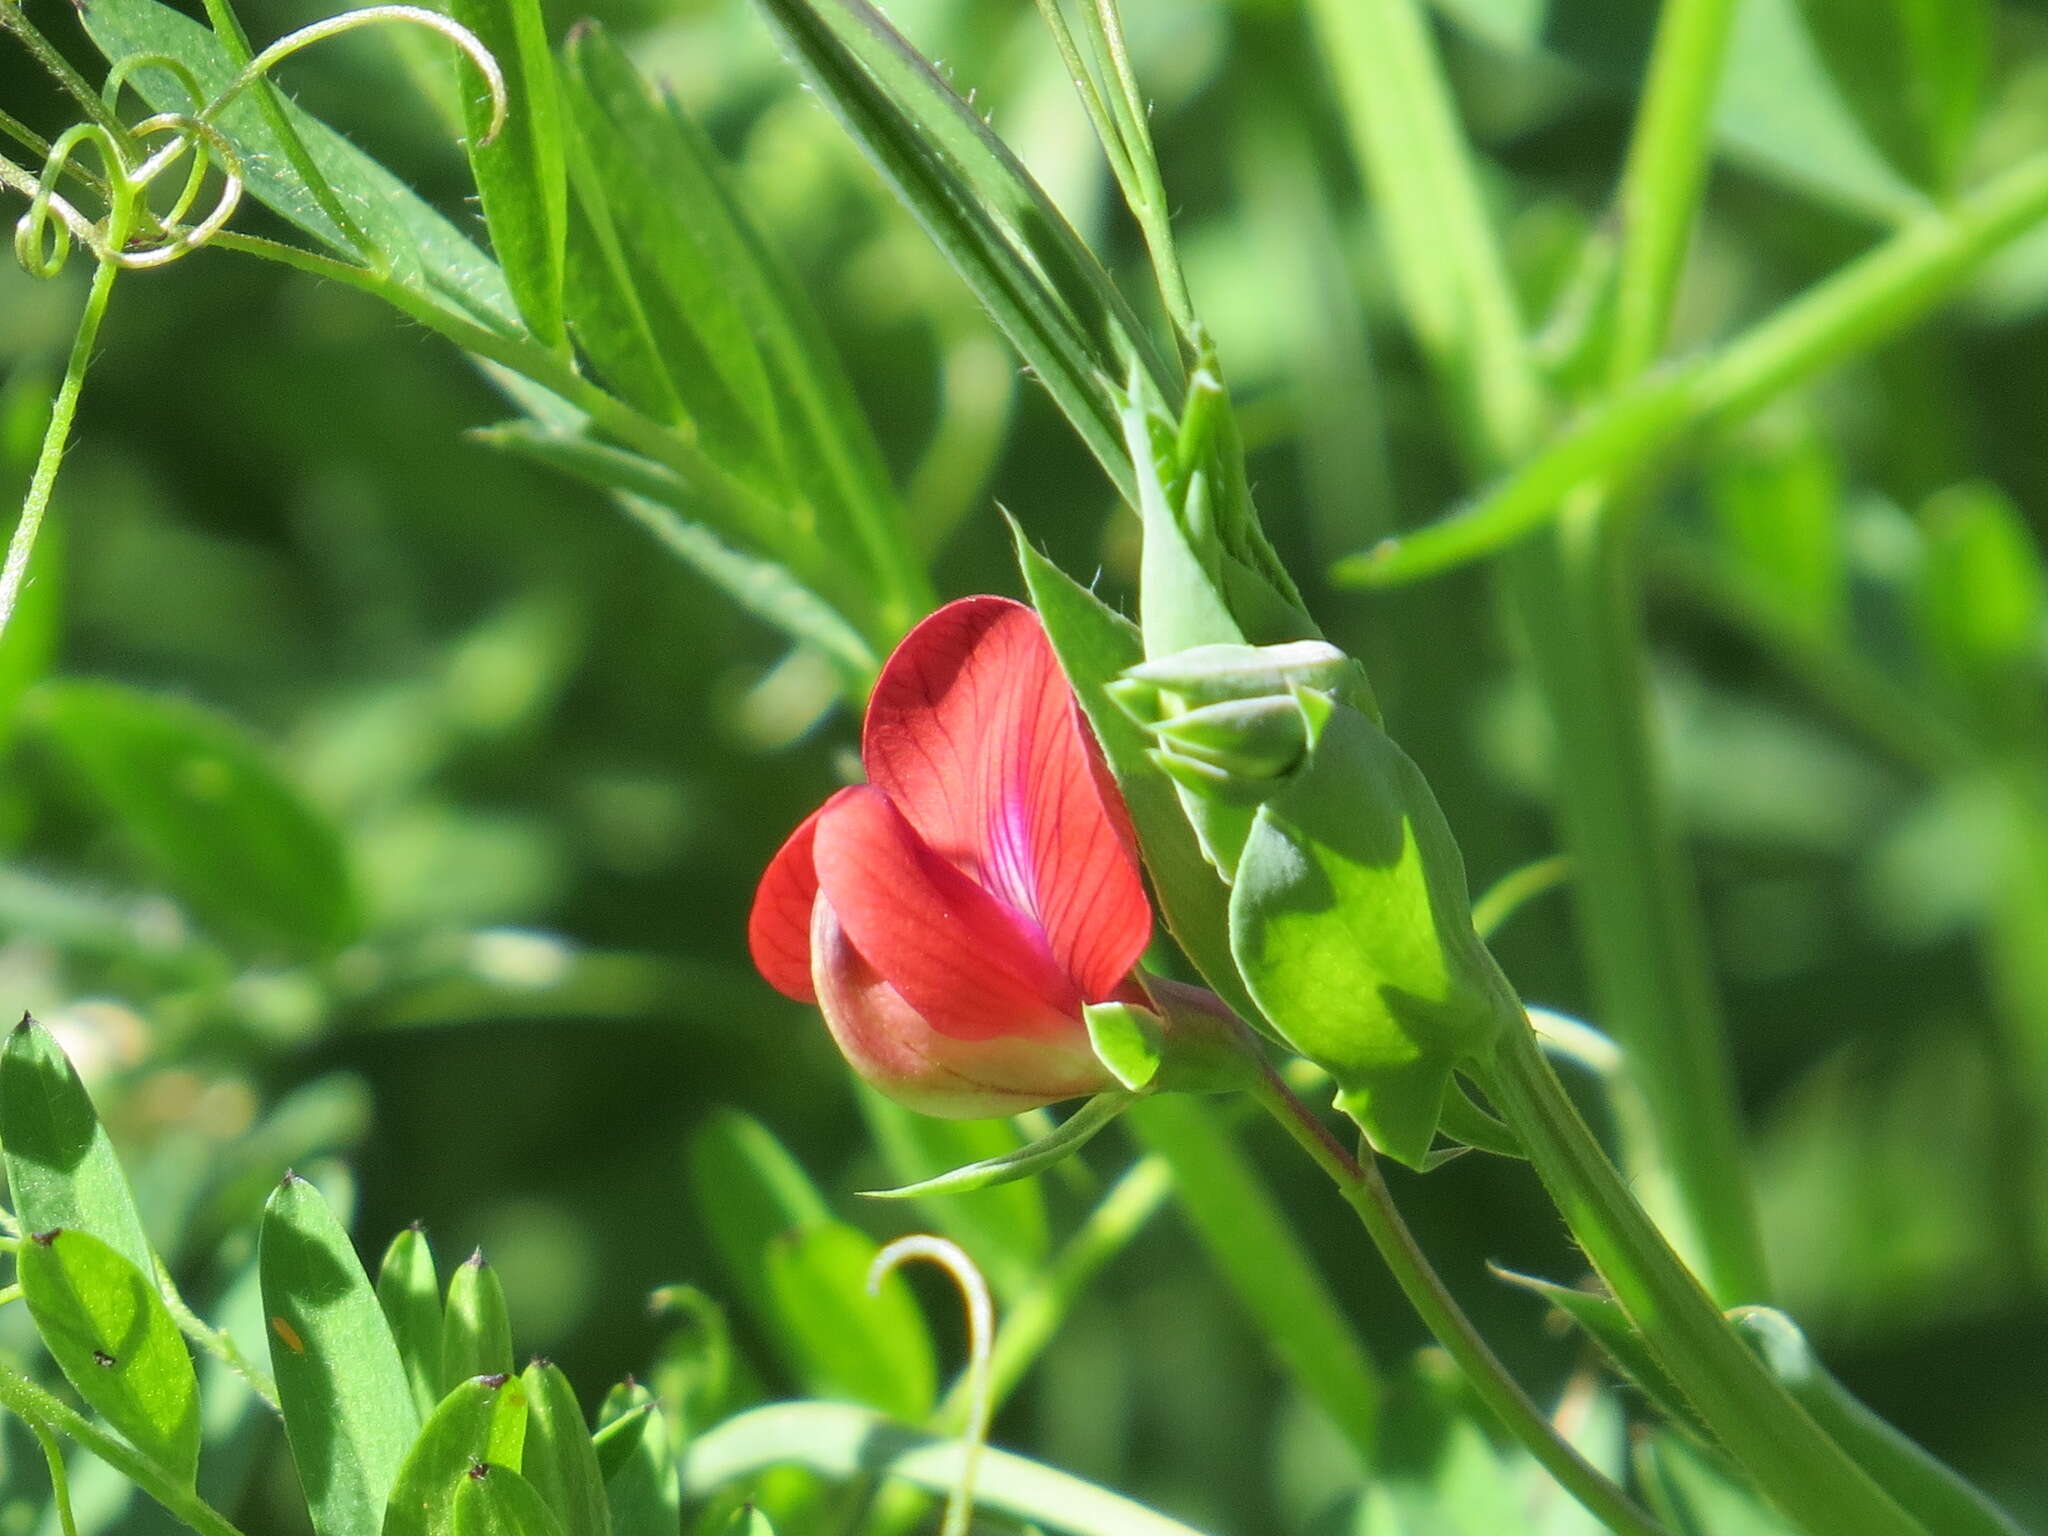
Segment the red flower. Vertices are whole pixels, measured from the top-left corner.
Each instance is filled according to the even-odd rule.
[[[763,875],[749,922],[749,944],[760,974],[789,997],[817,1003],[848,1062],[876,1088],[922,1113],[964,1118],[1000,1115],[1116,1086],[1091,1052],[1081,1008],[1117,997],[1142,1000],[1128,980],[1153,927],[1125,810],[1034,611],[1005,599],[982,596],[953,602],[921,622],[892,654],[871,695],[861,747],[869,784],[839,791],[793,833]]]

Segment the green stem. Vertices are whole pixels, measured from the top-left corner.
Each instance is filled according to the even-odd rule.
[[[1515,549],[1500,570],[1556,735],[1553,806],[1574,865],[1572,892],[1602,1024],[1621,1041],[1652,1113],[1622,1120],[1625,1157],[1659,1219],[1725,1304],[1769,1299],[1767,1269],[1750,1187],[1733,1075],[1691,869],[1654,762],[1635,548],[1611,520],[1605,498],[1590,490],[1550,536]]]
[[[94,89],[28,19],[16,0],[0,0],[0,28],[15,35],[39,65],[55,78],[90,120],[109,133],[125,153],[132,153],[135,147],[131,133]]]
[[[1534,1033],[1519,1019],[1511,1021],[1499,1050],[1476,1073],[1495,1108],[1521,1139],[1537,1172],[1585,1252],[1633,1324],[1730,1455],[1764,1494],[1811,1536],[1928,1536],[1803,1410],[1725,1319],[1698,1281],[1667,1245],[1597,1144],[1537,1047]]]
[[[1711,119],[1734,11],[1733,0],[1668,0],[1662,5],[1643,98],[1622,179],[1619,199],[1623,233],[1609,374],[1616,385],[1625,385],[1650,364],[1662,348],[1705,177],[1711,146]]]
[[[1128,1246],[1173,1192],[1174,1180],[1166,1161],[1157,1155],[1140,1158],[1115,1183],[1061,1249],[1035,1285],[1010,1305],[995,1337],[988,1366],[988,1391],[992,1408],[1005,1403],[1054,1336],[1080,1294],[1107,1263]],[[934,1416],[935,1425],[956,1430],[966,1423],[971,1406],[971,1381],[963,1375]]]
[[[151,1459],[81,1415],[8,1364],[0,1363],[0,1408],[15,1414],[39,1434],[65,1434],[156,1500],[169,1513],[202,1536],[244,1536],[238,1528],[200,1499],[197,1493]]]
[[[1339,562],[1332,575],[1340,584],[1374,586],[1405,584],[1495,554],[1561,516],[1571,488],[1590,482],[1613,484],[1635,475],[1691,432],[1731,427],[1781,395],[1848,358],[1867,351],[1924,316],[1988,258],[2048,216],[2048,152],[2008,169],[1943,213],[1930,212],[1702,360],[1677,369],[1654,371],[1580,417],[1478,498],[1432,524]]]
[[[70,433],[83,383],[91,362],[96,339],[119,268],[107,261],[96,268],[63,379],[52,403],[50,417],[24,502],[0,569],[0,634],[4,634],[18,603]]]
[[[186,1338],[213,1356],[244,1381],[245,1385],[274,1412],[282,1413],[274,1378],[249,1359],[226,1330],[214,1328],[196,1314],[182,1296],[161,1256],[156,1257],[156,1273],[159,1292],[174,1320]]]
[[[1664,1529],[1571,1446],[1508,1373],[1453,1298],[1408,1229],[1377,1170],[1376,1158],[1356,1158],[1277,1076],[1268,1071],[1251,1091],[1254,1097],[1327,1174],[1359,1218],[1416,1311],[1461,1368],[1473,1390],[1504,1427],[1575,1499],[1619,1536],[1664,1536]]]
[[[52,1496],[62,1536],[78,1536],[70,1493],[68,1473],[64,1463],[61,1446],[51,1431],[39,1424],[31,1424],[30,1428],[45,1456],[51,1483]]]

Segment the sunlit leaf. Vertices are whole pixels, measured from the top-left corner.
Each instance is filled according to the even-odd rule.
[[[478,1376],[455,1385],[428,1418],[398,1471],[384,1518],[381,1536],[451,1536],[456,1527],[456,1495],[464,1479],[481,1462],[518,1468],[527,1429],[528,1394],[521,1380],[502,1376]]]
[[[878,1246],[861,1231],[832,1222],[787,1234],[771,1243],[767,1256],[768,1285],[775,1308],[778,1337],[794,1365],[821,1395],[867,1404],[905,1422],[919,1422],[930,1412],[936,1394],[936,1365],[925,1325],[905,1280],[891,1271],[871,1295],[867,1280]]]

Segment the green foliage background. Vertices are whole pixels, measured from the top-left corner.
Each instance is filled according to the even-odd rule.
[[[227,253],[122,281],[61,486],[41,578],[60,673],[170,693],[246,722],[338,831],[359,911],[331,913],[338,955],[295,954],[265,930],[292,901],[251,868],[175,908],[155,860],[82,792],[94,768],[64,726],[91,698],[47,687],[24,698],[0,786],[0,999],[56,1024],[121,1139],[156,1242],[176,1265],[250,1220],[284,1160],[344,1155],[355,1170],[361,1246],[421,1218],[445,1262],[483,1243],[509,1293],[520,1348],[560,1358],[588,1401],[652,1349],[646,1292],[683,1280],[730,1295],[684,1183],[686,1138],[716,1105],[740,1105],[770,1124],[835,1196],[887,1182],[824,1030],[751,974],[740,932],[754,878],[786,831],[839,779],[855,734],[829,673],[735,610],[590,490],[464,435],[508,413],[471,364],[366,297]],[[2048,495],[2048,242],[2005,254],[1952,311],[1719,444],[1655,506],[1654,658],[1673,781],[1698,859],[1782,1299],[1857,1393],[2036,1524],[2047,1520],[2048,1180],[2041,1177],[2048,1023],[1991,875],[2010,840],[1979,773],[1926,740],[1985,705],[1945,678],[1925,637],[1910,596],[1927,538],[1994,482],[2040,541]],[[1277,0],[1130,0],[1129,19],[1198,305],[1231,372],[1266,526],[1304,576],[1442,508],[1462,482],[1434,397],[1392,314],[1387,275],[1302,16]],[[622,0],[601,14],[734,160],[744,195],[817,299],[936,559],[939,591],[1016,590],[998,502],[1068,569],[1128,595],[1136,533],[1091,460],[737,1]],[[1342,1477],[1342,1449],[1303,1407],[1171,1211],[1109,1271],[997,1429],[999,1439],[1217,1530],[1304,1530]],[[1877,86],[1825,75],[1792,0],[1748,0],[1719,120],[1723,148],[1678,316],[1680,346],[1757,315],[1867,243],[1914,195],[1858,112]],[[1592,1],[1443,0],[1443,34],[1532,314],[1555,304],[1613,183],[1646,40]],[[1387,595],[1311,593],[1335,640],[1367,659],[1392,730],[1436,785],[1477,887],[1547,851],[1545,727],[1484,580],[1467,573]],[[1139,259],[1058,63],[1028,6],[921,0],[891,14],[981,102],[1097,248]],[[1568,1276],[1575,1262],[1524,1169],[1475,1157],[1396,1187],[1429,1249],[1513,1366],[1556,1385],[1581,1357],[1481,1265]],[[288,66],[296,97],[473,226],[439,45],[366,36]],[[1845,714],[1839,677],[1791,664],[1735,619],[1712,551],[1805,513],[1847,552],[1844,588],[1824,550],[1794,613],[1840,604],[1862,623],[1859,662],[1902,696]],[[83,289],[0,266],[0,476],[15,495]],[[1383,1363],[1422,1339],[1339,1204],[1254,1137]],[[1999,11],[1978,158],[2048,136],[2048,24],[2016,4]],[[1515,919],[1498,952],[1532,1002],[1590,1010],[1565,904],[1552,898]],[[0,97],[46,127],[63,121],[23,62],[0,59]],[[2040,764],[2039,679],[1988,708]],[[276,1444],[250,1495],[251,1529],[283,1529]],[[241,12],[259,41],[320,14],[266,0]],[[904,1212],[839,1205],[886,1235]],[[1128,1154],[1109,1136],[1090,1157],[1105,1170]],[[34,1450],[10,1425],[9,1467]]]

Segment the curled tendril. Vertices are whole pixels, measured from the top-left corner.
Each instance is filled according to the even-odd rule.
[[[187,64],[164,53],[135,53],[113,62],[101,95],[111,107],[139,69],[162,69],[175,78],[191,102],[190,111],[157,113],[125,129],[125,140],[97,122],[75,125],[51,144],[14,232],[15,259],[31,275],[48,278],[62,271],[76,245],[84,245],[100,263],[127,270],[165,266],[206,245],[234,217],[245,190],[243,158],[215,124],[220,114],[282,62],[313,43],[367,26],[400,23],[423,26],[451,40],[483,77],[491,99],[491,120],[481,144],[494,142],[506,122],[510,99],[501,67],[476,35],[449,17],[421,7],[397,4],[365,7],[317,22],[284,36],[257,53],[210,101]],[[95,221],[57,189],[70,173],[105,195],[106,213]],[[187,161],[184,183],[168,209],[158,214],[146,200],[150,186],[182,161]],[[211,210],[196,222],[186,222],[203,189],[210,165],[218,163],[222,183]],[[89,144],[103,168],[97,181],[71,162]]]
[[[972,1517],[974,1490],[980,1455],[987,1441],[992,1407],[993,1306],[987,1283],[969,1255],[958,1244],[932,1234],[915,1234],[892,1241],[877,1254],[866,1277],[869,1294],[876,1294],[884,1278],[906,1262],[922,1258],[946,1270],[957,1284],[966,1306],[969,1344],[967,1375],[969,1415],[962,1439],[962,1460],[958,1479],[949,1498],[940,1536],[967,1536]]]

